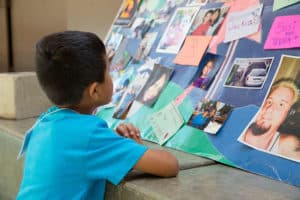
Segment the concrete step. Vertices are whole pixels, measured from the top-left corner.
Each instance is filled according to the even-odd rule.
[[[8,119],[23,119],[37,116],[43,111],[51,105],[49,100],[41,89],[38,83],[37,77],[35,72],[16,72],[14,73],[0,73],[0,117]]]

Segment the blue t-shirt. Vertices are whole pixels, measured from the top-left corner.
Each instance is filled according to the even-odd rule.
[[[201,114],[199,114],[195,116],[192,120],[192,126],[196,127],[199,126],[203,128],[205,126],[209,119],[208,117],[205,117]]]
[[[26,151],[26,155],[23,178],[17,199],[49,199],[53,200],[58,199],[104,199],[104,193],[106,180],[116,185],[121,181],[126,174],[131,170],[148,148],[139,144],[132,140],[120,136],[107,127],[106,122],[96,116],[80,114],[68,109],[60,109],[56,107],[51,107],[45,114],[41,115],[38,121],[31,130],[27,132],[22,149]]]

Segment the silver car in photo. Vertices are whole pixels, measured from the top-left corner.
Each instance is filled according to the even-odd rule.
[[[246,86],[257,87],[262,86],[266,78],[267,72],[267,70],[263,68],[253,68],[250,72],[245,78],[245,84]]]

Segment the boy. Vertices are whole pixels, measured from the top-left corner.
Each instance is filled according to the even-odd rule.
[[[52,102],[56,105],[40,116],[33,128],[27,132],[21,152],[26,152],[23,179],[17,199],[104,199],[105,181],[107,180],[117,185],[132,168],[148,173],[164,177],[176,176],[178,172],[178,163],[176,158],[167,152],[159,150],[152,150],[142,145],[139,136],[139,130],[132,125],[121,124],[116,130],[117,134],[107,127],[106,122],[91,114],[97,107],[110,102],[113,88],[112,81],[109,75],[109,69],[104,45],[100,39],[92,33],[75,31],[67,31],[48,35],[36,44],[36,70],[38,79],[42,88]]]

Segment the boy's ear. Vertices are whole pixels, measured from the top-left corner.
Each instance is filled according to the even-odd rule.
[[[92,85],[91,83],[88,89],[88,93],[90,97],[94,99],[98,99],[100,97],[99,94],[99,85],[101,85],[97,82],[93,82]]]

